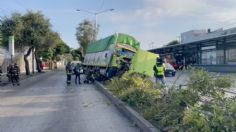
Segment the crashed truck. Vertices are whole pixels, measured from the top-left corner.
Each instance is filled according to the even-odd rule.
[[[144,74],[149,76],[153,76],[154,75],[153,66],[155,65],[156,59],[159,55],[140,49],[140,43],[133,37],[129,35],[121,33],[116,33],[112,35],[105,38],[92,43],[88,45],[83,63],[83,65],[88,71],[88,69],[92,69],[97,72],[92,72],[97,74],[98,72],[99,76],[103,76],[109,78],[123,73],[129,70],[129,71]]]

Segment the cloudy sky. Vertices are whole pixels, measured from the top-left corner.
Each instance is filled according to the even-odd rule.
[[[179,39],[180,33],[193,29],[205,29],[210,28],[213,30],[223,27],[225,28],[236,27],[236,0],[56,0],[52,1],[46,0],[8,0],[6,1],[2,1],[0,7],[0,16],[10,15],[11,13],[16,11],[24,13],[28,10],[38,11],[42,11],[52,24],[54,30],[60,33],[64,41],[73,48],[79,47],[75,37],[75,29],[79,23],[85,19],[94,20],[94,16],[83,12],[76,12],[76,9],[82,9],[97,12],[108,9],[114,8],[115,10],[111,12],[108,12],[98,15],[98,22],[100,26],[99,38],[103,38],[116,32],[126,33],[131,35],[141,42],[141,47],[145,49],[160,47],[172,40],[176,40]]]

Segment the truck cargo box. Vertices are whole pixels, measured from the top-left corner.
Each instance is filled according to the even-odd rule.
[[[144,74],[149,76],[152,77],[154,76],[153,66],[156,64],[156,60],[159,56],[159,55],[143,50],[139,49],[134,56],[132,60],[131,69],[132,73],[133,72]]]

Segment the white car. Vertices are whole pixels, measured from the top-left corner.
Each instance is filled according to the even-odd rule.
[[[176,72],[176,71],[173,66],[169,63],[165,63],[165,70],[166,68],[165,73],[166,78],[167,77],[171,77],[175,76]]]

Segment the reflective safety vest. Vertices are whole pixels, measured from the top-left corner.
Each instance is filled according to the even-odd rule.
[[[162,74],[164,77],[164,66],[156,66],[157,72],[158,70],[157,75],[161,76]]]

